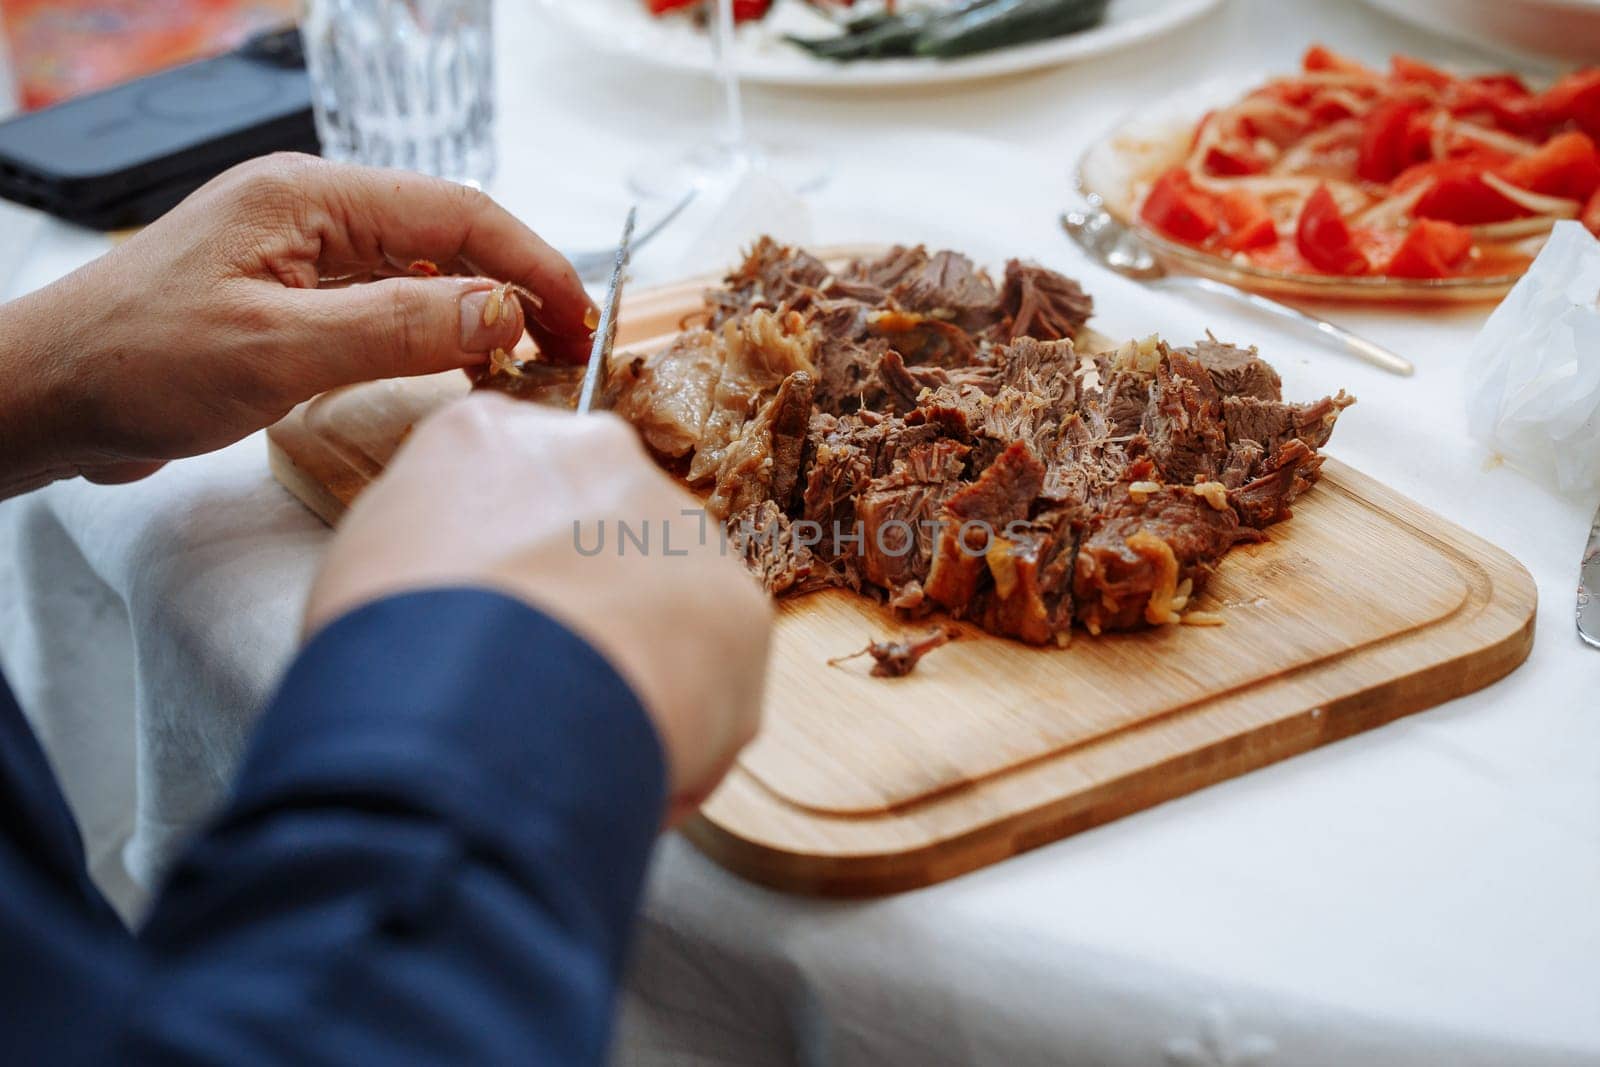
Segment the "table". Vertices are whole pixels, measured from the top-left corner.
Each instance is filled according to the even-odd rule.
[[[926,890],[871,902],[834,902],[785,897],[741,882],[672,837],[658,849],[615,1053],[626,1064],[1580,1064],[1600,1061],[1600,656],[1581,651],[1571,628],[1573,576],[1593,501],[1569,501],[1488,459],[1464,434],[1462,358],[1484,310],[1340,312],[1339,317],[1416,360],[1418,376],[1406,382],[1337,358],[1248,314],[1151,295],[1082,261],[1051,226],[1074,157],[1102,125],[1152,93],[1217,70],[1288,66],[1311,38],[1373,58],[1404,48],[1445,60],[1465,55],[1343,0],[1234,0],[1218,16],[1168,39],[1074,68],[946,92],[749,94],[757,133],[825,147],[836,159],[835,181],[803,207],[769,201],[766,219],[822,242],[918,239],[954,244],[988,260],[1024,252],[1081,277],[1098,298],[1105,331],[1253,339],[1282,370],[1288,396],[1312,397],[1344,385],[1358,396],[1330,451],[1510,551],[1531,569],[1542,597],[1535,651],[1526,665],[1492,689]],[[176,846],[218,802],[259,704],[293,651],[299,608],[328,533],[268,478],[259,437],[126,488],[62,483],[0,507],[0,654],[81,818],[95,874],[131,916]],[[556,38],[529,5],[507,1],[501,8],[502,199],[559,245],[603,245],[627,204],[618,176],[633,160],[678,150],[711,130],[710,85],[597,62]],[[0,234],[18,255],[8,297],[42,284],[103,250],[105,239],[2,208]],[[640,285],[725,259],[729,250],[699,238],[716,206],[640,256]]]

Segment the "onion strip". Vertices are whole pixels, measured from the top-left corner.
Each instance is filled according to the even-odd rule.
[[[1536,151],[1538,146],[1520,138],[1468,122],[1456,119],[1444,118],[1443,127],[1448,132],[1518,156],[1527,155]],[[1444,158],[1444,153],[1435,152],[1439,158]]]
[[[1502,242],[1548,233],[1558,219],[1552,216],[1536,216],[1468,227],[1474,239],[1480,241]]]
[[[1577,200],[1538,194],[1514,185],[1492,172],[1486,170],[1479,175],[1482,182],[1520,207],[1537,215],[1566,219],[1577,218],[1582,207]]]
[[[1436,184],[1436,180],[1429,178],[1400,193],[1394,194],[1372,205],[1354,216],[1351,220],[1353,224],[1366,227],[1398,225]]]

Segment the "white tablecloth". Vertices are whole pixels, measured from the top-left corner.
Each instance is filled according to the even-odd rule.
[[[1026,253],[1081,277],[1097,295],[1106,332],[1255,340],[1282,371],[1289,395],[1311,397],[1344,385],[1361,398],[1342,421],[1331,452],[1514,553],[1537,578],[1541,600],[1536,647],[1526,666],[1489,690],[927,890],[871,902],[820,902],[770,893],[729,876],[675,838],[659,850],[626,1000],[617,1058],[626,1063],[1600,1064],[1600,656],[1581,650],[1572,632],[1574,573],[1593,501],[1566,501],[1487,458],[1464,437],[1460,363],[1483,310],[1339,311],[1340,317],[1415,359],[1419,375],[1402,381],[1343,360],[1249,315],[1152,296],[1085,263],[1053,229],[1072,159],[1101,126],[1142,99],[1221,68],[1286,67],[1312,38],[1377,59],[1394,48],[1457,55],[1351,3],[1234,0],[1220,16],[1171,38],[1072,69],[941,93],[751,94],[751,118],[761,135],[824,147],[835,159],[835,182],[809,202],[809,226],[818,242],[920,238],[955,245],[989,261]],[[0,658],[44,739],[82,821],[96,874],[131,914],[166,858],[220,797],[259,703],[293,650],[298,611],[327,532],[269,479],[259,438],[124,488],[61,484],[0,506]],[[598,246],[611,236],[626,201],[618,175],[635,160],[674,152],[711,129],[709,86],[599,62],[566,46],[522,3],[502,7],[503,172],[497,193],[557,243]],[[38,286],[101,250],[104,239],[0,208],[0,240],[24,252],[7,294]],[[662,280],[720,251],[694,240],[712,205],[696,205],[701,214],[639,259],[639,281]]]

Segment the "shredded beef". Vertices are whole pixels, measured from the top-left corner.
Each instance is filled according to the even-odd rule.
[[[924,656],[960,636],[960,631],[955,626],[941,626],[915,638],[899,640],[872,641],[864,648],[857,652],[829,660],[829,665],[834,666],[869,654],[875,661],[870,673],[875,677],[902,677],[912,672]]]
[[[1179,350],[1205,367],[1219,392],[1229,397],[1246,397],[1267,401],[1278,401],[1282,399],[1280,377],[1274,368],[1261,359],[1254,348],[1245,349],[1221,342],[1210,336],[1205,340],[1198,342],[1193,347]]]
[[[1097,633],[1178,622],[1233,544],[1263,538],[1319,476],[1322,448],[1351,398],[1342,393],[1306,405],[1283,401],[1278,373],[1254,351],[1208,338],[1175,350],[1153,336],[1102,352],[1081,343],[1093,304],[1077,283],[1038,265],[1011,261],[999,286],[963,255],[915,245],[840,266],[764,238],[707,299],[699,320],[658,353],[613,359],[604,402],[635,425],[650,448],[695,486],[709,489],[708,510],[722,518],[749,567],[775,597],[843,586],[876,597],[907,618],[939,611],[1031,644],[1066,644],[1075,623]],[[568,403],[580,374],[536,363],[478,372],[479,386]],[[885,672],[905,673],[923,645],[898,641],[869,648]]]

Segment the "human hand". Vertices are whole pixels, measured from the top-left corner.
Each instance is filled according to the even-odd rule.
[[[79,473],[98,481],[128,481],[149,474],[166,460],[217,449],[278,420],[294,405],[330,387],[363,380],[430,373],[485,362],[493,348],[512,348],[526,327],[548,357],[581,363],[592,339],[593,306],[568,262],[480,191],[411,173],[336,165],[309,156],[277,155],[238,166],[204,186],[171,212],[104,256],[54,284],[0,308],[0,371],[7,381],[0,414],[0,496]],[[499,315],[483,313],[498,281],[516,282],[537,296],[539,309],[508,299]],[[420,258],[485,277],[390,277]]]
[[[578,416],[478,393],[419,425],[384,475],[367,489],[344,518],[312,590],[306,620],[308,634],[367,602],[397,593],[438,586],[488,586],[521,598],[571,628],[605,656],[632,688],[651,715],[666,752],[672,795],[669,823],[690,815],[718,783],[757,727],[771,617],[771,606],[739,564],[719,551],[720,535],[690,494],[675,484],[646,456],[633,429],[611,415]],[[621,549],[617,521],[648,530],[648,550]],[[607,534],[604,551],[593,553],[601,521]]]

